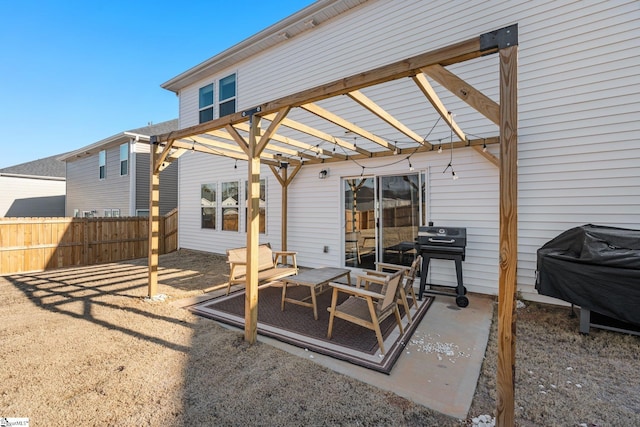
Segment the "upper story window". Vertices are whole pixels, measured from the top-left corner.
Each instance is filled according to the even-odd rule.
[[[128,175],[129,153],[129,144],[127,143],[123,143],[125,144],[120,145],[120,175],[123,176]]]
[[[214,116],[214,84],[212,83],[199,89],[199,123],[201,123],[212,120]]]
[[[102,149],[99,153],[99,179],[102,179],[101,180],[106,178],[106,151]]]
[[[236,112],[236,75],[235,73],[223,78],[219,80],[219,118]]]

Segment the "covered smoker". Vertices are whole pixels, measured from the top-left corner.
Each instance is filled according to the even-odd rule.
[[[585,309],[625,322],[640,325],[640,230],[627,229],[587,224],[567,230],[541,247],[537,252],[537,269],[536,288],[540,294],[561,299]]]

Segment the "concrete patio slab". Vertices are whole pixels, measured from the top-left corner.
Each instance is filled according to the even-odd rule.
[[[494,297],[483,295],[468,294],[470,305],[465,308],[457,308],[454,297],[436,296],[435,300],[411,338],[389,375],[384,374],[281,342],[271,338],[258,335],[258,340],[298,356],[309,359],[323,366],[385,390],[393,392],[416,403],[460,419],[466,419],[472,401],[486,348],[491,324]],[[228,325],[220,323],[224,327],[238,330]]]

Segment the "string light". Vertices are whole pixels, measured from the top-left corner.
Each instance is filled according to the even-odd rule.
[[[409,157],[407,157],[407,160],[409,165],[409,169],[410,171],[414,171],[414,167],[412,165]]]
[[[234,169],[237,169],[237,159],[235,160]]]

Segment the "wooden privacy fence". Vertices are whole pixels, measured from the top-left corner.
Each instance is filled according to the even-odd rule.
[[[148,237],[149,219],[144,217],[96,218],[63,218],[0,218],[0,274],[4,275],[32,271],[39,271],[71,266],[91,265],[147,257],[148,253]],[[160,254],[172,252],[177,249],[177,208],[160,219]]]

